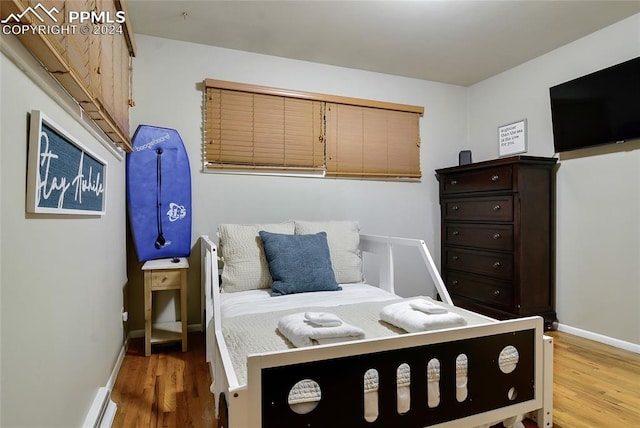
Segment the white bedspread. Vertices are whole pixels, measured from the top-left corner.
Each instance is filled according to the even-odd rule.
[[[362,302],[384,301],[398,298],[398,296],[373,286],[362,283],[354,284],[341,284],[342,291],[321,291],[317,292],[293,294],[281,296],[271,296],[270,289],[261,289],[235,293],[220,293],[220,303],[221,315],[223,319],[241,315],[262,313],[299,308],[322,307],[329,307]]]
[[[221,311],[223,318],[223,334],[239,385],[247,385],[247,357],[253,354],[291,349],[295,346],[278,332],[278,321],[285,315],[307,311],[329,312],[338,316],[345,322],[361,327],[366,333],[366,340],[404,334],[404,330],[380,320],[380,310],[386,306],[401,301],[399,297],[367,284],[343,285],[343,291],[316,292],[272,297],[267,289],[221,295]],[[320,399],[319,387],[312,380],[298,383],[289,393],[290,406],[306,406]],[[363,386],[365,390],[365,416],[371,417],[372,412],[377,412],[378,404],[377,392],[378,386],[377,372],[369,370],[365,375]],[[409,392],[410,368],[404,364],[398,369],[398,411],[408,411],[410,405]],[[439,383],[440,377],[439,362],[429,362],[428,379],[428,399],[430,408],[437,406],[440,399]],[[456,394],[459,400],[467,399],[467,359],[456,360]],[[495,320],[456,307],[446,306],[449,312],[463,315],[468,325],[486,324]],[[513,359],[510,355],[500,360],[500,366],[508,366]],[[509,420],[505,426],[516,426]],[[520,415],[515,421],[522,420]]]
[[[233,365],[240,385],[246,384],[247,356],[258,353],[293,349],[294,345],[285,338],[278,330],[278,322],[283,316],[299,312],[300,308],[281,311],[242,315],[223,320],[223,336],[230,352]],[[328,307],[310,307],[305,310],[331,312],[339,316],[343,321],[361,327],[366,333],[366,338],[373,338],[386,337],[404,333],[401,329],[396,328],[379,320],[379,310],[389,301],[383,301]]]
[[[345,322],[361,328],[366,332],[365,339],[388,337],[407,333],[401,329],[380,320],[379,315],[381,308],[396,301],[400,301],[399,297],[374,287],[362,284],[344,286],[343,291],[319,292],[272,297],[264,290],[227,294],[221,306],[223,317],[223,334],[239,384],[246,385],[247,357],[252,354],[292,349],[295,347],[278,332],[278,322],[283,316],[304,311],[330,312],[337,315]],[[465,314],[468,324],[480,324],[490,322],[486,318],[458,308],[450,310]],[[230,312],[239,315],[229,316]],[[282,310],[273,309],[277,307]]]

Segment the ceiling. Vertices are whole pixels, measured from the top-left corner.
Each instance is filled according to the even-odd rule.
[[[135,33],[143,34],[251,52],[466,86],[476,83],[571,42],[625,18],[640,12],[640,0],[624,1],[362,1],[243,1],[129,0],[127,4],[130,21]],[[637,40],[640,44],[640,27]]]

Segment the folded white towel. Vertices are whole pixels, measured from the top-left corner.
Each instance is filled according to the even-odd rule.
[[[428,314],[441,314],[449,312],[445,307],[440,306],[433,302],[429,301],[425,299],[418,299],[410,301],[411,308]]]
[[[415,310],[411,307],[411,303],[414,299],[392,304],[383,307],[380,313],[380,318],[384,321],[401,328],[409,332],[417,332],[466,325],[466,320],[460,315],[455,313],[449,312],[441,314],[427,314],[421,311]]]
[[[335,327],[339,326],[344,322],[336,315],[331,313],[325,312],[305,312],[304,316],[306,320],[315,325],[321,327]]]
[[[290,341],[297,347],[311,346],[317,344],[333,343],[337,341],[359,340],[365,338],[365,332],[361,328],[342,322],[341,325],[332,327],[322,327],[314,324],[305,319],[305,313],[295,313],[281,318],[278,323],[278,330]]]

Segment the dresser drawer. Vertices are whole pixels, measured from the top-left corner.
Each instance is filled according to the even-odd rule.
[[[508,190],[513,188],[513,174],[511,166],[500,166],[479,170],[475,170],[449,174],[441,180],[441,193],[446,194],[483,191]]]
[[[443,217],[447,220],[489,221],[513,221],[513,195],[506,195],[508,196],[471,198],[466,198],[446,199],[442,201]]]
[[[151,272],[151,284],[152,290],[175,289],[180,288],[181,284],[181,270],[157,270]]]
[[[467,298],[493,306],[511,310],[513,307],[513,288],[511,283],[483,277],[479,277],[451,271],[446,272],[446,283],[448,290],[451,294]]]
[[[474,224],[456,223],[444,222],[443,244],[448,245],[455,245],[495,250],[513,251],[513,242],[513,225]]]
[[[508,280],[512,278],[513,272],[513,257],[511,253],[499,253],[484,251],[469,250],[445,247],[444,263],[446,268],[451,269],[491,276]]]

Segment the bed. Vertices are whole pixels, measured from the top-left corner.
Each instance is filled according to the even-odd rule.
[[[200,236],[206,331],[206,355],[213,381],[211,389],[218,404],[217,416],[220,428],[265,427],[423,427],[432,426],[487,427],[501,422],[508,427],[519,427],[524,416],[531,418],[541,427],[552,427],[552,339],[544,335],[543,319],[538,317],[499,321],[454,306],[423,240],[361,234],[357,222],[309,222],[293,221],[277,224],[219,225],[217,244],[206,235]],[[278,263],[289,262],[289,266],[307,265],[282,256],[290,242],[300,243],[302,239],[328,246],[330,266],[338,288],[291,290],[287,265],[278,267]],[[395,294],[394,256],[400,246],[418,252],[437,290],[437,300],[428,295],[404,299]],[[282,322],[303,316],[331,315],[367,334],[340,339],[316,340],[295,345]],[[390,307],[411,305],[414,310],[417,303],[430,305],[463,323],[456,323],[410,332],[381,318]],[[295,247],[294,257],[300,257],[307,247]],[[325,260],[325,254],[318,256],[314,245],[313,260]],[[314,284],[316,274],[302,273]]]

